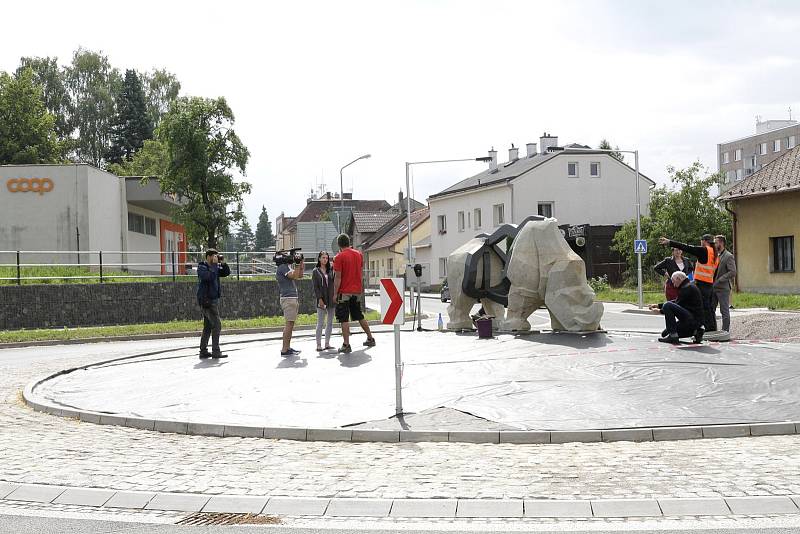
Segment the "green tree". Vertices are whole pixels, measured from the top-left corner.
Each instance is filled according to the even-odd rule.
[[[175,75],[163,69],[157,69],[151,72],[145,73],[140,76],[145,89],[148,113],[151,124],[156,128],[159,124],[164,114],[168,111],[170,106],[178,97],[181,86]]]
[[[114,94],[118,92],[121,85],[121,78],[118,71],[110,66],[107,56],[80,48],[74,53],[71,65],[66,69],[67,86],[70,92],[74,110],[73,125],[77,130],[78,136],[75,145],[75,158],[79,161],[102,167],[104,163],[104,158],[110,148],[111,127],[115,114]]]
[[[609,154],[615,158],[624,163],[624,156],[619,150],[619,146],[613,147],[609,141],[605,138],[601,140],[598,148],[604,150],[614,150]]]
[[[116,98],[116,114],[112,127],[112,137],[111,146],[106,155],[106,160],[110,163],[120,163],[131,160],[134,154],[143,147],[144,141],[153,137],[153,127],[149,117],[143,89],[138,76],[134,70],[128,69],[120,91]]]
[[[652,267],[670,252],[667,247],[660,246],[657,241],[660,236],[665,236],[677,241],[697,245],[701,236],[707,233],[714,235],[721,234],[731,237],[732,220],[729,214],[720,207],[711,194],[721,182],[722,177],[720,173],[709,175],[699,161],[687,168],[679,170],[668,166],[672,187],[662,186],[651,191],[649,216],[641,217],[641,238],[648,241],[648,253],[642,257],[643,274],[648,278],[655,278]],[[636,231],[636,223],[635,219],[625,223],[615,235],[613,248],[623,256],[628,266],[627,279],[633,281],[636,277],[637,262],[633,247]]]
[[[48,111],[55,119],[55,130],[60,142],[64,142],[69,139],[74,129],[71,123],[71,118],[73,113],[70,95],[66,85],[66,70],[58,66],[57,57],[22,57],[15,75],[19,76],[25,69],[30,69],[33,73],[33,80],[42,88],[44,105]]]
[[[234,251],[247,252],[252,252],[255,248],[255,237],[247,219],[245,217],[239,225],[238,229],[233,238],[231,244],[234,248]]]
[[[157,177],[161,176],[166,172],[168,160],[168,154],[164,143],[156,139],[149,139],[144,141],[142,148],[137,151],[130,160],[124,160],[119,163],[112,163],[107,166],[108,171],[118,176],[126,176]]]
[[[272,224],[269,218],[266,208],[262,204],[262,211],[259,216],[255,234],[255,250],[259,251],[263,251],[275,245],[275,237],[272,230]]]
[[[47,110],[43,100],[41,87],[34,80],[34,75],[31,69],[23,69],[15,78],[5,73],[0,73],[0,164],[24,164],[55,163],[60,160],[59,149],[55,131],[55,119]]]
[[[203,242],[209,247],[216,247],[220,236],[228,234],[230,222],[240,222],[244,217],[242,212],[243,196],[251,191],[251,184],[241,181],[235,181],[231,171],[235,169],[244,175],[250,154],[233,129],[234,115],[224,98],[210,99],[195,97],[184,97],[177,100],[164,117],[157,131],[157,139],[164,144],[167,154],[167,168],[160,178],[161,193],[177,195],[181,200],[181,206],[175,210],[175,218],[185,226],[190,240],[199,243]]]

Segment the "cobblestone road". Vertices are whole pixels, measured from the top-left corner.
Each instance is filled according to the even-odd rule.
[[[119,427],[93,425],[34,412],[21,403],[20,389],[35,377],[64,368],[105,359],[97,353],[81,357],[66,357],[20,364],[20,354],[1,351],[0,356],[0,480],[140,490],[269,495],[394,498],[583,498],[731,496],[800,494],[800,436],[788,436],[668,442],[543,445],[492,445],[449,443],[403,443],[397,444],[301,442],[163,434]],[[141,351],[143,345],[126,344],[114,354]],[[59,354],[61,347],[35,349]]]

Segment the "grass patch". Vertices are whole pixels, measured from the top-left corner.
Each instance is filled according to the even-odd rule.
[[[732,305],[736,308],[767,308],[773,310],[800,310],[800,295],[786,295],[734,292],[731,297]],[[617,302],[638,304],[637,289],[621,288],[609,288],[597,292],[597,300],[609,302]],[[643,293],[645,305],[663,302],[665,298],[662,290],[656,291],[645,289]]]
[[[25,342],[55,340],[68,340],[104,337],[129,336],[143,334],[162,334],[178,332],[202,332],[203,321],[191,321],[175,321],[164,323],[154,323],[130,325],[52,329],[40,329],[0,331],[0,343]],[[225,330],[251,328],[281,327],[285,324],[282,316],[266,316],[249,319],[222,319],[224,335]],[[295,325],[316,325],[316,314],[299,314]],[[365,318],[370,321],[380,319],[380,314],[376,311],[368,310],[365,314]]]

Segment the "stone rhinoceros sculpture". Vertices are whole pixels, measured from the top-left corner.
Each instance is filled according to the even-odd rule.
[[[479,299],[487,314],[495,317],[493,326],[505,331],[529,331],[531,326],[527,319],[542,303],[549,309],[553,331],[587,332],[599,330],[603,311],[603,305],[594,301],[595,294],[587,282],[584,262],[567,244],[560,231],[556,220],[533,216],[518,225],[505,225],[491,235],[481,234],[454,251],[448,258],[447,269],[451,300],[448,310],[449,317],[448,330],[472,329],[470,310]],[[501,244],[513,238],[510,254],[506,253]]]

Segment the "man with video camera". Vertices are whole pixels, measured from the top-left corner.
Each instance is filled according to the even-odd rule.
[[[221,289],[220,278],[229,276],[230,270],[222,255],[215,249],[208,249],[205,254],[205,261],[199,262],[197,266],[198,284],[197,295],[198,303],[203,310],[204,325],[201,338],[199,359],[211,358],[218,359],[228,357],[221,353],[219,342],[221,327],[221,322],[218,309],[218,303],[221,296]],[[212,340],[212,352],[208,353],[207,346],[210,336]]]
[[[297,248],[287,252],[283,251],[278,252],[273,259],[278,266],[276,276],[280,292],[280,303],[285,321],[281,356],[288,357],[299,355],[301,351],[291,348],[290,343],[292,337],[293,329],[298,314],[299,306],[298,291],[295,281],[301,279],[304,274],[304,258]]]

